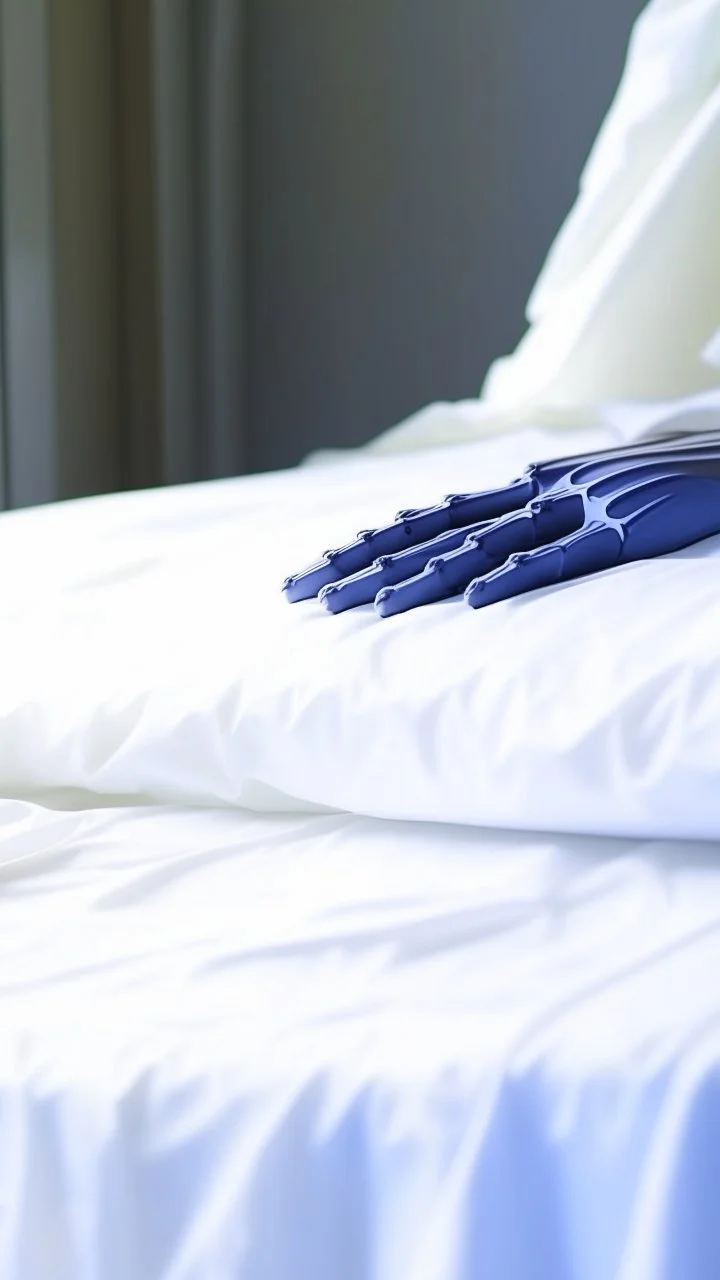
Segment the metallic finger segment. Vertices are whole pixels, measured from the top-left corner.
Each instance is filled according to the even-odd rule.
[[[532,591],[589,574],[596,573],[615,565],[620,557],[622,548],[621,534],[599,521],[570,534],[551,544],[539,547],[532,551],[511,556],[506,563],[470,583],[465,593],[465,601],[473,608],[479,608]]]
[[[376,597],[376,609],[381,616],[388,617],[421,605],[437,602],[462,593],[473,579],[502,563],[513,553],[537,546],[541,542],[556,538],[582,522],[582,505],[572,494],[569,501],[564,494],[559,500],[540,500],[495,522],[487,522],[478,530],[469,534],[458,549],[439,555],[434,554],[418,576],[381,590]]]
[[[477,493],[449,495],[442,503],[434,507],[401,511],[391,524],[376,529],[362,531],[354,541],[338,549],[325,552],[321,560],[305,570],[286,579],[283,588],[287,600],[292,603],[316,597],[324,587],[370,568],[381,557],[392,556],[449,532],[487,521],[497,519],[524,506],[538,492],[532,478],[524,477],[503,488]]]
[[[491,528],[492,522],[487,521],[470,527],[451,531],[420,545],[395,554],[380,557],[370,567],[333,584],[323,587],[319,593],[319,600],[329,612],[338,613],[363,605],[372,603],[380,590],[421,574],[431,558],[459,549],[469,536]]]
[[[375,603],[377,612],[383,617],[389,617],[421,605],[438,602],[461,593],[469,581],[477,574],[486,571],[491,563],[483,547],[473,540],[465,540],[460,548],[447,554],[433,557],[419,575],[383,589],[376,596]]]

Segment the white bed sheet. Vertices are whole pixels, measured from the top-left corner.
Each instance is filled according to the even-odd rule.
[[[602,601],[652,639],[652,662],[676,644],[680,676],[646,721],[634,767],[616,773],[611,806],[593,740],[565,733],[563,786],[548,788],[537,775],[568,716],[539,722],[526,699],[498,709],[521,770],[506,769],[505,831],[463,825],[457,797],[492,796],[473,782],[489,742],[482,717],[469,724],[466,780],[440,769],[437,735],[420,755],[428,786],[410,788],[409,803],[420,808],[434,789],[452,816],[447,825],[315,810],[324,793],[284,787],[283,761],[343,780],[351,752],[360,785],[402,778],[403,755],[360,752],[353,726],[383,727],[384,690],[411,739],[412,660],[436,631],[438,691],[453,694],[447,636],[472,674],[496,623],[453,602],[385,624],[366,612],[338,621],[313,604],[290,610],[278,593],[283,572],[314,552],[327,524],[342,538],[349,519],[380,519],[405,501],[432,501],[447,488],[504,482],[533,456],[611,442],[598,432],[554,438],[530,431],[445,451],[8,514],[0,523],[0,1096],[0,1280],[662,1280],[718,1280],[720,1261],[716,1195],[720,1166],[720,844],[533,834],[511,784],[523,776],[537,802],[575,804],[578,821],[597,821],[598,797],[606,824],[628,820],[628,782],[650,785],[662,806],[665,775],[679,793],[678,824],[720,824],[715,788],[719,547],[630,569],[651,605],[643,618],[625,572],[534,597],[543,648],[534,651],[558,698],[592,653],[583,600]],[[301,712],[324,687],[330,664],[361,697],[335,717],[325,701],[316,724],[337,737],[308,735]],[[700,649],[708,658],[702,699],[681,664]],[[547,730],[540,754],[522,764],[529,726]],[[703,807],[678,782],[682,760],[703,789]],[[561,713],[586,715],[598,682],[587,695]],[[581,628],[554,660],[571,614]],[[408,669],[405,710],[391,673]],[[703,608],[701,631],[676,604]],[[612,706],[600,719],[617,741]],[[644,650],[632,664],[643,679]]]
[[[246,593],[267,596],[258,558],[276,578],[319,549],[315,536],[344,537],[346,516],[367,496],[368,522],[449,488],[505,482],[517,462],[666,429],[690,430],[717,425],[717,241],[714,220],[720,111],[716,60],[719,0],[654,0],[637,27],[624,84],[583,179],[582,193],[530,301],[530,332],[513,357],[494,366],[482,402],[430,408],[373,445],[379,455],[474,439],[530,422],[570,429],[551,445],[538,431],[501,435],[486,446],[401,460],[394,469],[360,461],[347,479],[287,476],[17,514],[0,521],[0,1005],[0,1280],[716,1280],[720,1273],[720,843],[543,834],[460,825],[471,786],[439,786],[454,826],[305,811],[274,765],[263,777],[265,703],[227,692],[236,654],[264,650]],[[536,767],[552,757],[549,740],[524,773],[531,790],[508,787],[496,813],[485,795],[474,816],[603,830],[720,834],[717,756],[719,546],[668,562],[571,589],[579,617],[647,602],[649,625],[634,632],[653,653],[679,645],[639,710],[639,753],[598,751],[594,732],[567,735],[571,767],[543,780]],[[388,797],[336,788],[329,799],[389,813]],[[421,792],[443,814],[430,777],[394,810],[419,812]],[[398,621],[408,649],[431,623]],[[534,610],[552,636],[558,620],[549,601]],[[354,639],[368,624],[358,617],[333,632]],[[282,703],[293,727],[298,692],[289,685]],[[309,777],[302,790],[307,810],[323,791]],[[297,812],[251,813],[237,804]],[[572,437],[579,423],[599,430]]]
[[[720,1255],[717,1191],[720,1156],[720,846],[514,834],[330,815],[258,815],[179,808],[63,811],[10,800],[0,804],[0,1276],[8,1280],[565,1280],[716,1280]]]
[[[376,817],[633,837],[720,838],[720,537],[652,562],[636,563],[474,612],[458,598],[383,621],[370,606],[333,618],[314,600],[290,607],[279,590],[285,574],[409,505],[432,503],[448,491],[505,484],[533,459],[612,441],[602,433],[524,433],[422,454],[85,501],[0,518],[0,795],[44,801],[68,792],[92,805],[103,799],[292,809],[312,805]]]

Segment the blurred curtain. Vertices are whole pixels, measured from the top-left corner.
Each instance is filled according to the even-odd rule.
[[[0,0],[0,486],[3,505],[16,506],[120,488],[186,481],[234,473],[242,468],[245,389],[243,310],[244,33],[242,0]]]

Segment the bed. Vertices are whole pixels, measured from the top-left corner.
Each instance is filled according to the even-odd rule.
[[[0,1110],[2,1280],[351,1280],[539,1280],[715,1280],[720,1262],[716,1183],[720,1169],[720,817],[716,793],[720,539],[650,564],[638,564],[475,614],[456,600],[383,621],[368,608],[334,619],[313,602],[290,608],[280,595],[281,578],[327,539],[465,480],[496,482],[538,455],[567,451],[568,438],[533,430],[400,458],[365,457],[268,476],[63,504],[0,518],[0,592],[5,659],[1,676]],[[662,700],[647,644],[620,704],[603,714],[604,682],[639,645],[644,625],[664,658],[672,695]],[[571,444],[597,448],[606,438],[585,430]],[[542,750],[530,749],[529,725],[540,723]],[[425,718],[407,727],[411,699]],[[524,678],[537,660],[545,683]]]
[[[635,30],[625,80],[584,175],[580,196],[531,299],[529,332],[516,353],[492,370],[480,403],[432,407],[360,453],[273,475],[75,502],[0,516],[0,1162],[0,1278],[11,1280],[716,1280],[720,1272],[720,660],[720,538],[472,612],[457,598],[383,620],[369,606],[332,618],[313,600],[289,607],[280,590],[285,575],[403,507],[435,503],[444,492],[504,485],[530,461],[719,425],[718,0],[652,0]]]

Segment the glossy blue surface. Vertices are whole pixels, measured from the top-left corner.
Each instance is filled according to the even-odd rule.
[[[435,507],[402,511],[389,525],[360,533],[354,541],[339,549],[326,552],[319,562],[286,580],[283,591],[290,602],[318,597],[328,611],[335,613],[372,602],[383,617],[463,593],[469,606],[477,608],[536,589],[601,571],[633,560],[654,558],[685,547],[720,532],[720,433],[706,433],[649,445],[587,454],[529,466],[523,476],[503,488],[481,493],[451,495]]]

